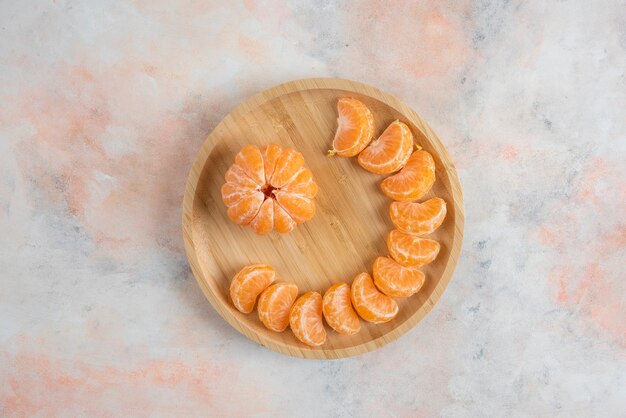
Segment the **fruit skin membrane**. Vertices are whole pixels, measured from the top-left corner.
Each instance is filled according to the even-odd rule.
[[[250,226],[258,235],[264,235],[274,230],[280,233],[292,232],[296,225],[311,219],[315,213],[315,204],[313,200],[319,189],[313,178],[312,172],[304,166],[304,159],[302,154],[290,148],[283,148],[276,144],[269,144],[259,148],[252,145],[245,145],[236,156],[234,164],[227,171],[225,177],[226,182],[221,189],[222,198],[227,208],[227,215],[235,224]]]

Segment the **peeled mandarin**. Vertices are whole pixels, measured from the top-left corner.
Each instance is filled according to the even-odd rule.
[[[221,186],[222,199],[227,207],[227,215],[235,224],[248,225],[258,234],[263,235],[275,229],[279,233],[289,233],[296,225],[312,218],[315,213],[315,204],[313,200],[319,190],[311,171],[305,167],[302,154],[290,148],[283,148],[276,144],[268,144],[260,148],[248,144],[236,155],[234,164],[230,166],[225,175],[226,183]]]

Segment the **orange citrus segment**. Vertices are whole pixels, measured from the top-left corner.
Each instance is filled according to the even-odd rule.
[[[443,222],[446,215],[446,204],[443,199],[436,197],[428,200],[422,203],[408,202],[392,202],[390,206],[390,215],[393,225],[398,229],[404,232],[420,236],[431,233],[439,227]]]
[[[321,346],[326,340],[326,332],[324,328],[322,317],[322,296],[316,292],[307,292],[295,301],[292,307],[290,315],[290,326],[296,338],[307,345],[314,346]]]
[[[264,235],[268,233],[273,229],[274,225],[274,207],[272,199],[266,198],[264,202],[261,205],[259,210],[257,214],[254,218],[250,223],[251,228],[259,235]]]
[[[274,210],[274,227],[278,233],[287,233],[293,230],[297,224],[275,199],[273,200]]]
[[[384,194],[396,201],[412,201],[420,198],[430,190],[435,181],[435,164],[432,155],[425,151],[419,150],[412,153],[406,165],[401,171],[385,179],[381,183],[381,188]]]
[[[271,144],[260,147],[260,150],[264,161],[265,183],[271,184],[271,179],[275,169],[276,163],[278,159],[282,153],[282,147],[276,144]]]
[[[231,206],[238,202],[243,198],[249,195],[254,193],[254,190],[246,188],[234,183],[226,183],[222,186],[221,191],[222,199],[227,206]]]
[[[300,195],[281,190],[274,193],[276,200],[280,205],[295,222],[299,224],[312,218],[315,213],[315,206],[311,199]]]
[[[264,194],[260,192],[252,192],[252,193],[244,197],[228,208],[227,214],[232,221],[237,224],[245,225],[251,222],[257,214],[265,198]]]
[[[304,165],[304,159],[301,153],[289,148],[283,149],[283,151],[277,161],[275,167],[271,180],[271,185],[275,188],[281,188],[287,184],[298,172]]]
[[[259,298],[257,309],[259,318],[266,328],[276,332],[283,332],[289,325],[289,318],[292,305],[297,298],[298,288],[294,283],[280,282],[270,286],[262,292]]]
[[[281,189],[292,193],[301,195],[310,199],[314,198],[317,194],[318,188],[317,184],[313,180],[312,172],[308,168],[302,167],[292,180],[288,183]]]
[[[351,297],[352,303],[359,316],[365,320],[374,323],[382,323],[387,322],[394,318],[397,314],[399,309],[397,303],[390,297],[380,292],[376,287],[371,277],[368,273],[361,273],[355,277],[351,287]]]
[[[231,282],[230,289],[230,297],[235,307],[240,311],[244,313],[249,313],[253,310],[258,295],[270,285],[275,280],[275,271],[270,265],[257,264],[245,267],[237,273]]]
[[[405,267],[389,257],[378,257],[375,261],[373,267],[373,276],[376,287],[385,294],[392,297],[408,297],[418,292],[424,283],[425,279],[424,273],[413,267]]]
[[[258,147],[250,145],[245,145],[235,157],[235,163],[243,168],[247,175],[257,184],[261,185],[265,184],[264,164],[262,155]]]
[[[374,133],[374,119],[372,114],[368,108],[360,101],[352,98],[340,98],[337,105],[338,115],[337,123],[338,127],[333,142],[333,149],[329,152],[344,157],[351,157],[356,155],[362,151],[370,142]]]
[[[389,234],[387,240],[387,245],[391,256],[399,263],[407,267],[421,266],[431,263],[437,256],[440,250],[440,244],[434,240],[423,238],[394,229]]]
[[[370,145],[359,154],[358,161],[361,166],[368,171],[378,174],[389,174],[399,170],[406,164],[411,154],[413,146],[413,137],[410,130],[406,124],[398,121],[393,121],[385,130],[379,138],[371,142]]]
[[[350,286],[345,283],[341,282],[333,285],[326,291],[323,297],[323,313],[327,323],[336,331],[341,334],[352,335],[360,331],[361,327],[359,317],[352,306],[350,292]]]
[[[256,183],[253,179],[249,177],[245,170],[237,164],[233,164],[227,171],[225,177],[226,181],[229,183],[237,184],[242,187],[247,188],[254,190],[259,190],[263,183]]]

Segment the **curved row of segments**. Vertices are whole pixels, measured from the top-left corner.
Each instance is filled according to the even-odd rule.
[[[276,275],[273,267],[262,264],[244,267],[231,281],[230,295],[235,307],[243,313],[251,313],[258,297],[258,317],[267,329],[281,333],[289,327],[297,339],[310,346],[321,346],[326,340],[327,335],[324,323],[338,333],[352,336],[361,330],[361,319],[373,323],[385,323],[396,317],[400,308],[394,298],[411,297],[422,288],[427,278],[419,268],[435,260],[440,250],[439,242],[425,236],[435,231],[442,223],[446,214],[445,200],[435,197],[420,203],[416,202],[429,192],[435,182],[435,162],[431,155],[414,144],[414,138],[408,126],[400,121],[393,121],[376,140],[372,140],[375,130],[374,117],[366,105],[354,98],[343,98],[338,101],[338,126],[329,155],[348,157],[358,156],[358,164],[370,173],[390,175],[379,184],[383,193],[391,199],[389,214],[394,227],[387,237],[388,256],[380,256],[374,261],[372,277],[368,272],[359,273],[350,284],[342,282],[332,285],[323,295],[310,291],[298,297],[298,288],[294,283],[280,282],[273,284]],[[259,149],[249,146],[242,149],[226,176],[227,182],[222,189],[223,200],[229,208],[229,216],[235,223],[244,224],[249,223],[257,233],[267,233],[273,228],[280,232],[288,232],[298,223],[303,222],[314,215],[313,199],[318,189],[305,165],[301,154],[288,148],[284,150],[273,144]],[[284,221],[276,222],[277,214],[281,210],[291,221],[292,226],[286,226]],[[265,205],[273,207],[273,224],[263,212]]]
[[[273,283],[276,277],[276,272],[270,265],[258,264],[245,267],[236,274],[230,284],[230,297],[235,307],[242,313],[251,313],[256,305],[259,319],[267,329],[276,332],[284,332],[288,326],[299,341],[311,346],[323,345],[327,336],[323,320],[336,332],[346,335],[357,334],[361,328],[360,317],[369,322],[378,323],[386,322],[394,318],[398,311],[398,305],[392,298],[380,292],[369,274],[361,272],[353,281],[352,285],[342,282],[334,284],[322,296],[319,292],[310,291],[298,297],[298,287],[294,283],[286,282]]]

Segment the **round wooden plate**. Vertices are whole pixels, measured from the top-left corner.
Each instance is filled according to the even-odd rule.
[[[319,359],[333,359],[351,356],[371,351],[395,339],[417,324],[432,308],[441,296],[452,277],[461,249],[464,222],[462,192],[455,168],[440,140],[421,117],[398,99],[373,87],[353,81],[317,78],[294,81],[279,85],[254,96],[228,114],[207,138],[198,153],[188,178],[183,205],[183,235],[186,253],[194,275],[207,298],[220,315],[245,336],[269,348],[289,355]],[[371,174],[360,167],[355,158],[329,157],[326,152],[330,147],[337,125],[337,99],[348,96],[358,98],[369,107],[375,117],[377,137],[393,120],[399,119],[410,127],[417,143],[434,156],[437,180],[430,193],[423,200],[437,195],[447,202],[447,215],[443,225],[430,237],[440,242],[441,250],[436,260],[422,269],[426,275],[426,283],[417,295],[397,300],[400,308],[398,316],[386,324],[373,324],[363,321],[361,331],[353,336],[340,335],[327,327],[328,339],[321,347],[309,347],[297,341],[289,329],[282,333],[269,332],[260,322],[256,312],[246,315],[236,310],[229,299],[230,280],[243,266],[256,263],[271,264],[277,272],[277,280],[295,281],[302,293],[313,290],[322,293],[332,284],[339,281],[351,282],[358,273],[371,270],[375,257],[387,254],[386,237],[392,226],[388,212],[390,200],[378,189],[384,176]],[[228,219],[220,191],[225,173],[239,150],[248,143],[259,145],[274,143],[292,147],[302,153],[319,186],[314,219],[300,225],[291,233],[283,235],[273,232],[265,236],[257,236],[250,228],[237,226]]]

